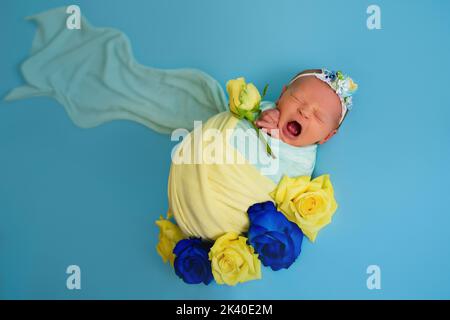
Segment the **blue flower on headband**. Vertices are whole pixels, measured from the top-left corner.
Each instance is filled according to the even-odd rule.
[[[253,205],[247,210],[250,221],[250,227],[248,233],[249,242],[259,255],[259,258],[265,266],[269,266],[275,271],[285,268],[289,268],[299,255],[301,251],[301,247],[303,238],[303,234],[299,227],[294,223],[290,221],[280,212],[276,208],[273,202],[267,201],[268,202],[258,203]]]
[[[332,71],[324,69],[324,72],[325,78],[331,80],[329,81],[334,81],[336,79],[337,75],[335,71]]]

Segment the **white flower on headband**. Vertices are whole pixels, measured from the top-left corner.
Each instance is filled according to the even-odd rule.
[[[339,97],[346,108],[350,109],[352,104],[352,99],[351,97],[358,87],[356,83],[349,77],[345,75],[340,71],[331,71],[326,69],[322,69],[322,73],[317,74],[317,77],[330,85]]]

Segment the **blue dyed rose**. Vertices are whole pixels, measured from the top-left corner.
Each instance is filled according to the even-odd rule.
[[[207,285],[212,281],[213,277],[211,268],[211,264],[209,260],[208,254],[212,244],[202,242],[201,239],[183,239],[177,243],[173,251],[175,255],[174,265],[175,273],[185,282],[189,284],[196,284],[203,283]]]
[[[300,228],[294,223],[290,221],[280,212],[276,208],[273,202],[267,201],[268,202],[258,203],[253,205],[247,210],[250,221],[250,227],[248,233],[249,242],[258,254],[260,259],[265,266],[269,266],[275,271],[285,268],[289,268],[299,255],[301,251],[301,247],[303,238],[303,234]]]

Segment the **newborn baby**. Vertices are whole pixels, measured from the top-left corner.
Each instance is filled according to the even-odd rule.
[[[342,107],[339,97],[333,89],[327,84],[309,73],[319,73],[322,71],[317,69],[315,70],[307,70],[300,73],[286,86],[284,86],[281,94],[276,103],[277,108],[265,110],[256,122],[257,126],[265,130],[274,137],[279,138],[284,142],[290,145],[299,147],[314,144],[322,144],[330,139],[337,131],[341,120],[345,111]]]

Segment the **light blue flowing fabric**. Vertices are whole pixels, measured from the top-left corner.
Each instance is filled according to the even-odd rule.
[[[192,129],[194,120],[205,121],[212,116],[227,109],[227,101],[223,90],[218,82],[206,73],[195,69],[155,69],[138,64],[134,58],[128,38],[120,31],[109,28],[99,28],[91,26],[89,22],[82,17],[81,30],[71,30],[66,27],[66,20],[69,16],[62,7],[27,18],[37,23],[37,31],[32,46],[30,57],[22,64],[21,69],[26,85],[12,90],[4,99],[9,100],[45,95],[53,97],[62,104],[75,124],[81,127],[93,127],[111,120],[122,119],[135,121],[161,133],[169,133],[178,128]]]
[[[74,123],[83,128],[93,127],[112,120],[131,120],[142,124],[158,132],[167,134],[178,128],[193,129],[195,121],[205,121],[216,114],[228,110],[227,101],[224,91],[218,82],[203,71],[191,68],[177,69],[157,69],[141,65],[134,59],[128,38],[121,32],[115,29],[94,27],[83,17],[80,30],[69,30],[66,26],[67,13],[64,8],[58,8],[27,18],[36,23],[37,29],[29,58],[22,64],[21,69],[26,84],[11,91],[4,99],[12,100],[37,96],[50,96],[61,103]],[[263,173],[277,184],[284,173],[291,176],[312,175],[316,157],[316,144],[300,148],[291,146],[281,141],[273,141],[271,137],[266,135],[266,139],[278,145],[275,151],[278,159],[265,158],[254,164],[260,170],[264,167],[271,166],[276,162],[277,172]],[[262,110],[275,107],[274,102],[265,101],[261,103]],[[243,119],[236,127],[243,129],[251,127]],[[254,131],[249,138],[255,143],[260,143]],[[244,150],[239,150],[248,160],[252,155]]]

